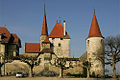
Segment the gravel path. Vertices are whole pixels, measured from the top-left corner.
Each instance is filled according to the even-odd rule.
[[[0,77],[0,80],[87,80],[86,78],[64,78],[50,77],[37,77],[27,78],[29,77],[23,78],[18,78],[11,76],[9,77]],[[91,79],[88,80],[112,80],[113,79],[96,79],[91,78]]]

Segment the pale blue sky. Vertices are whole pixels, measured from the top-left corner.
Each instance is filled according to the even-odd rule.
[[[54,26],[58,17],[61,17],[66,20],[67,24],[66,29],[67,27],[67,31],[71,38],[71,57],[79,57],[86,51],[86,47],[85,40],[87,38],[93,15],[93,11],[95,8],[96,12],[96,16],[103,36],[105,37],[111,35],[115,35],[120,34],[120,0],[45,0],[46,6],[46,10],[48,27],[49,33],[50,33]],[[43,8],[44,0],[0,0],[0,26],[4,26],[5,23],[7,28],[11,33],[15,33],[20,37],[22,44],[22,48],[20,49],[20,53],[24,53],[24,44],[25,42],[29,42],[38,43],[40,39],[41,30],[42,26],[43,18]]]

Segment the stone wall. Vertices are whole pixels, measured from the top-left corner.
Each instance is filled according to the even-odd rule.
[[[38,56],[39,53],[24,53],[24,56],[33,57]]]
[[[43,47],[42,46],[42,42],[46,39],[47,35],[41,35],[40,38],[40,51],[42,51]]]
[[[28,67],[29,66],[25,63],[18,60],[16,60],[11,63],[6,63],[5,66],[5,75],[14,75],[18,72],[22,72],[26,74],[27,72],[28,74],[28,69],[29,71]],[[3,76],[4,72],[4,64],[2,67],[2,72],[1,70]]]

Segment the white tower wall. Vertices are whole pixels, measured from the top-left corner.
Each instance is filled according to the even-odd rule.
[[[54,46],[53,50],[54,52],[57,56],[58,57],[64,58],[62,57],[70,58],[70,39],[64,39],[64,37],[61,41],[61,38],[53,38],[55,39],[49,38],[50,41]]]
[[[91,38],[87,38],[86,42],[87,50],[87,59],[90,63],[91,62],[90,74],[93,74],[91,73],[95,72],[95,75],[103,76],[104,74],[104,39],[101,37],[89,37]]]

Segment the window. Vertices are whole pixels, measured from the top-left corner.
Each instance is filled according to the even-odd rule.
[[[60,38],[60,40],[63,40],[63,38]]]
[[[55,38],[52,38],[53,41]]]
[[[61,47],[61,44],[59,42],[58,47]]]
[[[103,43],[103,40],[101,38],[101,43]]]
[[[87,40],[87,44],[89,44],[89,42],[91,41]]]
[[[53,42],[52,44],[51,42],[50,47],[53,51],[54,47]]]

